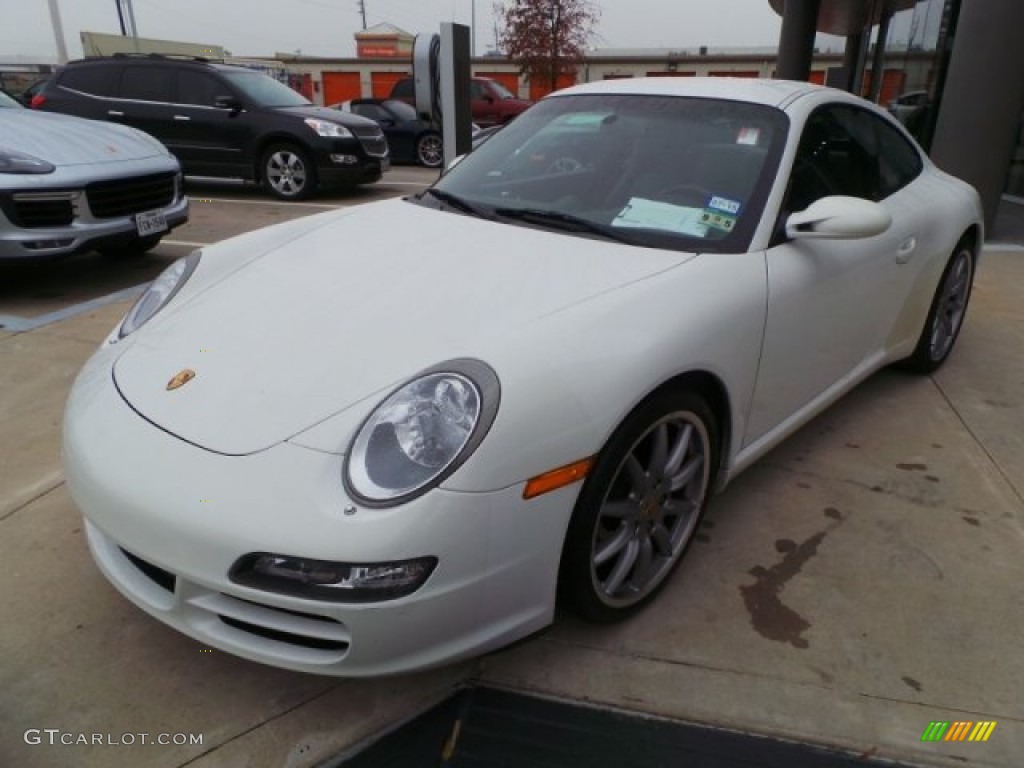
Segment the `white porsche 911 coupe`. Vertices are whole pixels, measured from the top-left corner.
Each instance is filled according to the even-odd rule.
[[[425,193],[290,222],[210,246],[174,264],[155,281],[81,372],[68,402],[64,434],[66,478],[85,519],[92,555],[107,578],[140,608],[209,646],[272,665],[331,675],[378,675],[437,665],[497,648],[550,624],[558,597],[588,619],[607,621],[629,616],[655,596],[687,549],[709,497],[745,467],[872,372],[893,362],[928,373],[948,358],[963,321],[984,233],[979,200],[973,188],[937,170],[899,124],[879,108],[842,92],[796,82],[636,79],[577,86],[548,96],[452,168]]]

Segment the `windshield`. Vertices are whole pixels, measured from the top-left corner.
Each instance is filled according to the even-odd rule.
[[[574,221],[573,231],[588,237],[601,230],[640,245],[690,251],[742,252],[747,249],[775,176],[789,121],[775,108],[747,103],[689,97],[621,95],[576,95],[550,98],[533,107],[497,133],[440,179],[435,188],[460,202],[513,224],[569,229],[567,222]]]
[[[492,88],[494,92],[498,94],[499,98],[504,99],[514,99],[516,97],[508,88],[498,81],[492,81]]]
[[[258,106],[265,107],[281,107],[308,106],[312,103],[303,96],[282,83],[260,72],[250,71],[225,73],[231,83],[241,91]]]
[[[383,102],[382,106],[387,109],[400,120],[407,121],[417,120],[418,116],[415,109],[410,105],[404,102],[396,100],[388,100]]]

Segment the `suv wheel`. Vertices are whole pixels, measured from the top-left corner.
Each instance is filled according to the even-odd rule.
[[[436,168],[441,166],[443,161],[443,144],[440,134],[430,132],[423,135],[417,140],[416,149],[416,160],[422,165],[429,168]]]
[[[277,198],[285,200],[299,200],[309,197],[317,187],[316,170],[307,152],[293,145],[280,144],[270,146],[264,153],[261,163],[261,176],[268,191]]]

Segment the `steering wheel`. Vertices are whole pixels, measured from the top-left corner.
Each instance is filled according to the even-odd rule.
[[[559,156],[547,166],[546,171],[553,174],[557,173],[562,174],[572,173],[580,171],[584,169],[584,165],[578,160],[570,156]]]

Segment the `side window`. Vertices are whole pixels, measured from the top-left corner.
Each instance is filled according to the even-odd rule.
[[[828,195],[844,195],[873,200],[881,199],[876,141],[870,124],[863,123],[856,114],[859,110],[837,106],[822,108],[813,113],[805,125],[795,159],[791,177],[787,209],[793,211],[802,210],[815,201]]]
[[[917,150],[896,128],[879,118],[872,116],[877,123],[882,196],[886,197],[902,188],[919,176],[923,169],[923,163]]]
[[[114,92],[117,75],[119,71],[117,67],[111,66],[85,66],[65,70],[60,77],[58,82],[59,86],[95,96],[109,96]]]
[[[472,81],[471,86],[470,95],[472,100],[482,100],[488,95],[486,90],[482,83]]]
[[[181,104],[196,105],[213,107],[217,97],[233,95],[229,88],[214,77],[204,73],[188,70],[177,71],[177,94],[176,101]]]
[[[129,66],[124,69],[121,82],[120,97],[124,99],[168,103],[172,101],[172,85],[174,70],[160,67],[137,67]]]

